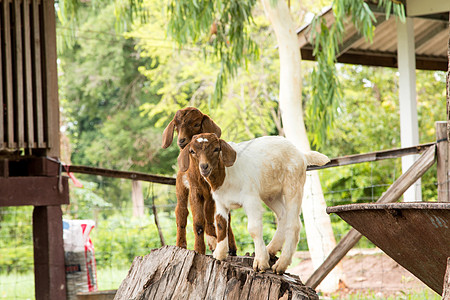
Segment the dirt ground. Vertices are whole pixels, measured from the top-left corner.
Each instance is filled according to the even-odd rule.
[[[401,295],[415,290],[420,291],[426,289],[431,290],[424,284],[408,271],[398,264],[379,249],[353,249],[343,260],[344,280],[339,291],[340,296],[351,294],[369,292],[380,298],[390,296]],[[311,260],[307,252],[297,252],[294,257],[301,262],[287,270],[288,273],[297,274],[304,283],[313,272],[313,268]]]

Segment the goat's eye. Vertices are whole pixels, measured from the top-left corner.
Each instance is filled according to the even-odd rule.
[[[214,152],[219,152],[220,150],[220,148],[216,148],[215,147]]]
[[[195,124],[194,127],[200,127],[202,125],[199,123],[197,124]]]
[[[193,155],[195,155],[195,151],[191,149],[188,151]]]

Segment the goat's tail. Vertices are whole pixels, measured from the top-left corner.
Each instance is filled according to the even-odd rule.
[[[320,166],[324,165],[330,161],[330,159],[325,155],[315,151],[305,152],[304,154],[306,158],[307,165],[309,166],[313,165]]]

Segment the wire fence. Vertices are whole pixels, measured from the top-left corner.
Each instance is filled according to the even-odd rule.
[[[150,250],[161,246],[158,230],[155,225],[152,206],[155,205],[158,216],[160,229],[167,244],[176,245],[176,226],[175,217],[176,195],[174,186],[151,183],[143,183],[144,206],[144,217],[133,217],[133,210],[131,200],[131,180],[79,174],[77,178],[83,183],[83,188],[76,188],[71,184],[71,204],[63,207],[64,219],[93,219],[96,224],[91,234],[91,239],[94,245],[97,268],[98,289],[103,290],[116,289],[126,275],[134,257],[148,254]],[[0,209],[0,299],[34,299],[32,219],[32,207],[8,207]],[[371,162],[326,169],[319,171],[325,199],[328,206],[352,203],[375,202],[382,194],[401,174],[401,158]],[[392,262],[382,258],[379,251],[372,250],[374,254],[369,266],[366,260],[360,259],[360,265],[354,262],[345,269],[354,272],[346,275],[352,278],[360,278],[350,280],[353,289],[389,289]],[[238,256],[253,252],[253,242],[247,231],[247,219],[242,209],[232,210],[231,222],[238,247]],[[435,169],[430,169],[421,181],[424,198],[428,201],[436,200],[436,184]],[[264,214],[264,238],[267,244],[274,234],[276,227],[275,215],[267,208]],[[306,252],[299,252],[291,266],[305,282],[312,270],[303,268],[300,263],[308,260]],[[351,226],[332,213],[331,218],[333,230],[337,240],[347,233]],[[354,247],[360,251],[355,255],[366,255],[368,249],[375,249],[373,244],[364,238]],[[187,230],[188,249],[193,249],[194,236],[192,228],[192,219],[189,215]],[[298,251],[307,251],[306,232],[302,229],[298,246]],[[405,272],[405,285],[409,278]],[[368,279],[369,270],[374,270]],[[384,269],[384,265],[389,265],[389,269]]]

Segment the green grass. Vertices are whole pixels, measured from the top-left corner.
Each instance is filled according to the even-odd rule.
[[[31,299],[29,300],[35,299],[34,292],[34,274],[31,272],[21,274],[12,273],[8,274],[0,274],[0,300]],[[128,269],[121,269],[107,268],[103,269],[97,270],[98,286],[99,290],[106,290],[117,289],[122,281],[126,276],[128,272]]]

